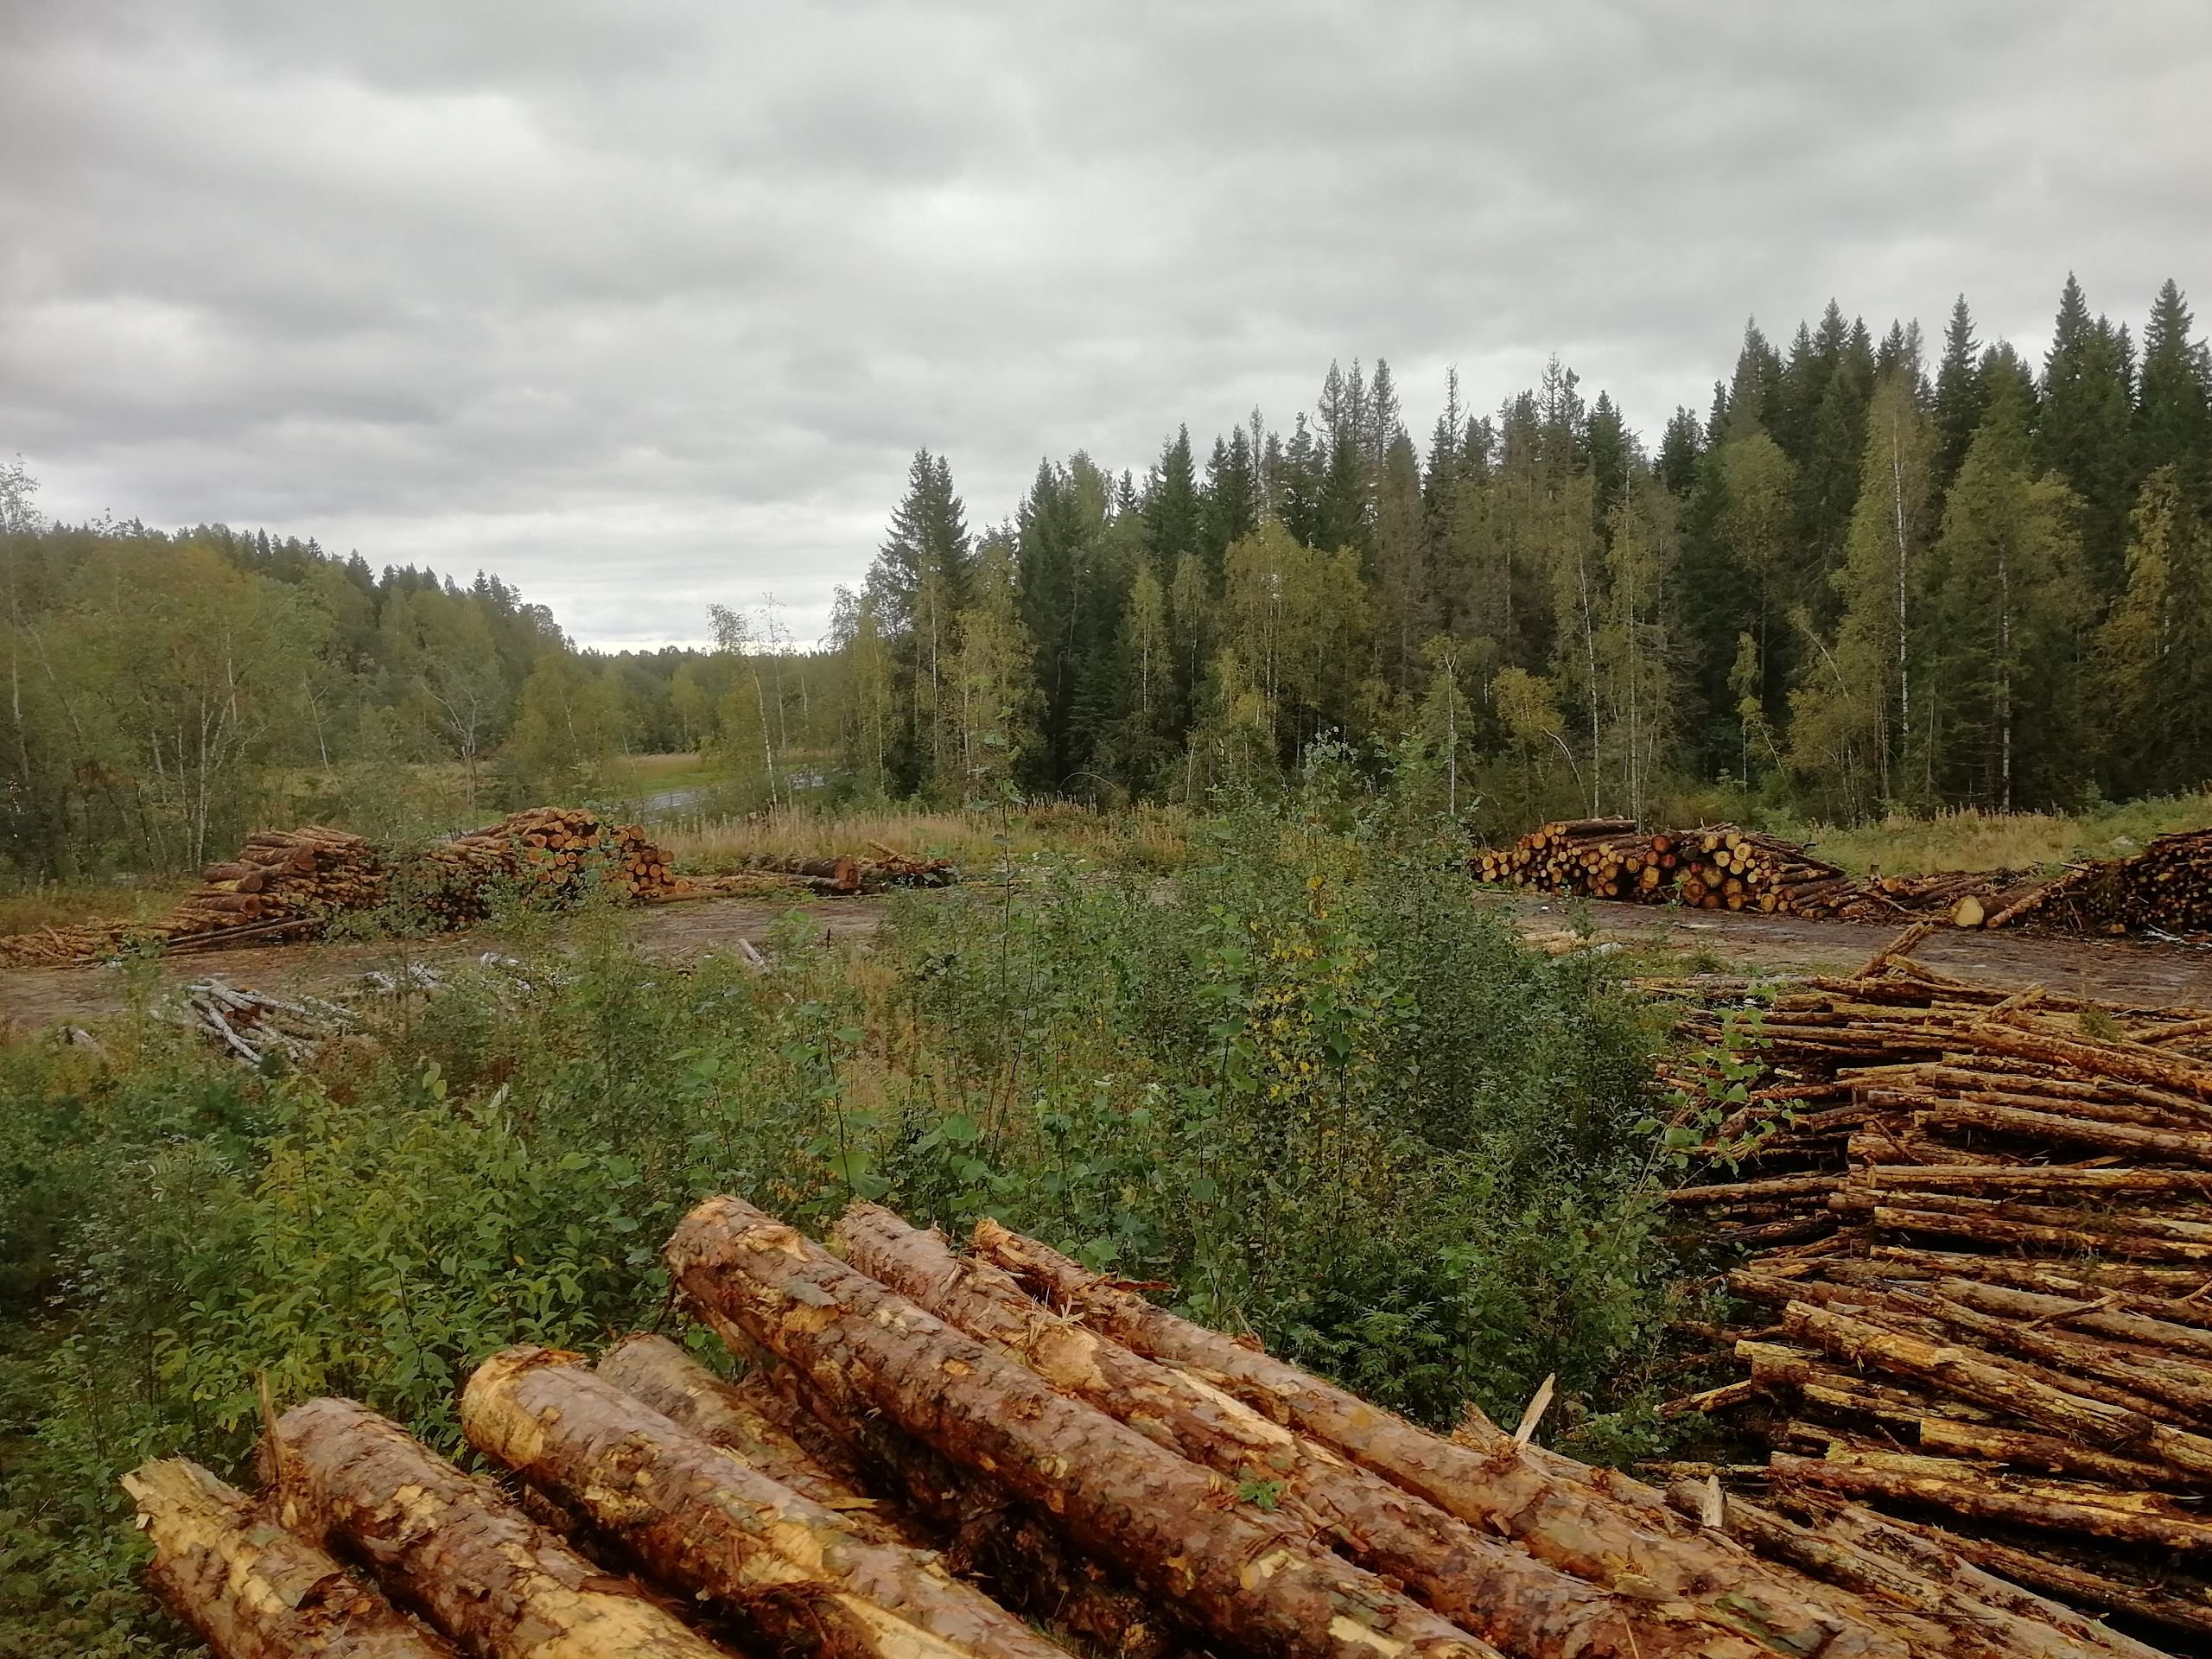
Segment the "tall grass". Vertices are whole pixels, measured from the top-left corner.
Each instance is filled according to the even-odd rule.
[[[1191,818],[1181,808],[1149,806],[1112,816],[1078,804],[1047,801],[1006,810],[933,810],[908,808],[836,813],[786,810],[752,814],[672,815],[658,822],[652,831],[685,869],[711,874],[739,868],[749,858],[787,855],[868,856],[887,849],[906,855],[949,857],[969,871],[986,871],[1009,857],[1025,859],[1050,852],[1088,859],[1114,868],[1170,869],[1185,861]]]
[[[1926,818],[1888,817],[1877,823],[1844,828],[1785,819],[1770,821],[1769,828],[1815,844],[1821,855],[1854,873],[1916,874],[1934,871],[2049,868],[2075,860],[2120,857],[2137,851],[2156,835],[2212,825],[2212,793],[2095,806],[2074,814],[2030,812],[2006,814],[1959,808]]]

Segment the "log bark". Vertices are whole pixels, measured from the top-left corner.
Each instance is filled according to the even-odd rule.
[[[1974,1651],[1978,1643],[2030,1659],[2108,1659],[2111,1651],[2042,1618],[1983,1599],[1965,1586],[1933,1578],[1924,1571],[1828,1529],[1809,1529],[1770,1510],[1730,1497],[1722,1505],[1722,1530],[1767,1556],[1789,1561],[1810,1574],[1878,1602],[1890,1604],[1918,1616],[1914,1633],[1923,1646]],[[1704,1482],[1680,1480],[1669,1486],[1669,1500],[1687,1516],[1700,1516],[1707,1496]],[[2139,1659],[2153,1659],[2145,1649]]]
[[[776,1423],[754,1399],[690,1358],[674,1343],[658,1336],[641,1333],[625,1338],[603,1354],[594,1367],[601,1377],[702,1440],[734,1452],[761,1473],[842,1516],[851,1529],[873,1541],[930,1548],[935,1541],[908,1526],[877,1500],[862,1493],[849,1476],[829,1468]]]
[[[122,1478],[155,1553],[146,1576],[164,1603],[202,1636],[219,1659],[452,1659],[454,1649],[394,1608],[379,1592],[347,1572],[327,1553],[264,1519],[245,1496],[187,1459],[150,1460]]]
[[[1479,1659],[1495,1652],[1362,1571],[1315,1549],[1286,1520],[1240,1500],[1235,1486],[1166,1452],[1106,1415],[1064,1398],[1023,1367],[965,1338],[748,1204],[721,1197],[703,1203],[679,1224],[666,1249],[672,1274],[711,1323],[772,1350],[852,1411],[876,1410],[953,1461],[1052,1512],[1077,1546],[1115,1560],[1145,1590],[1175,1599],[1192,1619],[1248,1652],[1313,1659],[1374,1659],[1378,1650],[1427,1659]]]
[[[839,1223],[836,1238],[849,1262],[965,1332],[1019,1358],[1054,1387],[1116,1417],[1168,1449],[1242,1483],[1268,1482],[1281,1487],[1278,1503],[1308,1522],[1340,1553],[1405,1587],[1435,1611],[1509,1652],[1529,1656],[1570,1653],[1629,1659],[1662,1654],[1725,1655],[1741,1659],[1758,1651],[1752,1643],[1701,1618],[1689,1604],[1647,1601],[1630,1606],[1485,1535],[1367,1471],[1329,1452],[1188,1374],[1141,1357],[1116,1341],[1053,1314],[1033,1300],[1003,1270],[954,1254],[939,1234],[912,1228],[887,1209],[859,1203]]]
[[[1177,1649],[1176,1632],[1154,1604],[1111,1578],[1096,1562],[1071,1558],[1037,1511],[995,1492],[979,1490],[932,1451],[876,1416],[842,1424],[843,1440],[825,1427],[823,1402],[810,1398],[804,1408],[759,1383],[758,1371],[742,1385],[726,1384],[663,1338],[635,1336],[617,1345],[598,1365],[637,1396],[700,1437],[737,1452],[772,1475],[838,1510],[861,1489],[857,1464],[867,1462],[905,1501],[868,1514],[850,1512],[855,1526],[880,1528],[882,1541],[944,1549],[956,1573],[984,1583],[999,1601],[1122,1659],[1164,1659]],[[788,1369],[773,1361],[787,1384],[796,1383]],[[815,1444],[804,1446],[795,1436],[804,1431]]]
[[[1046,1300],[1146,1357],[1176,1364],[1473,1526],[1494,1529],[1560,1571],[1622,1593],[1681,1597],[1732,1627],[1783,1652],[1895,1653],[1906,1645],[1854,1600],[1765,1567],[1640,1503],[1631,1510],[1607,1499],[1606,1488],[1635,1484],[1599,1475],[1590,1485],[1552,1472],[1540,1457],[1485,1422],[1472,1423],[1484,1442],[1480,1451],[1439,1438],[1311,1374],[1168,1313],[1044,1246],[986,1220],[976,1227],[976,1253],[1043,1293]]]
[[[461,1395],[461,1427],[471,1443],[588,1520],[653,1578],[739,1614],[772,1642],[810,1645],[826,1659],[1066,1659],[1065,1653],[972,1589],[952,1580],[931,1555],[863,1536],[842,1516],[682,1427],[566,1354],[524,1344],[492,1356],[475,1370]]]
[[[325,1398],[296,1406],[276,1422],[268,1435],[281,1522],[319,1541],[334,1537],[369,1566],[386,1590],[483,1659],[721,1659],[725,1654],[664,1611],[628,1579],[608,1574],[516,1510],[489,1482],[467,1476],[410,1439],[398,1426],[352,1401]]]
[[[1770,1456],[1769,1479],[1778,1484],[1809,1484],[1835,1491],[1942,1510],[1961,1516],[2129,1543],[2200,1553],[2212,1548],[2212,1526],[2166,1516],[2068,1500],[2030,1484],[1951,1464],[1946,1472],[1907,1465],[1945,1465],[1946,1459],[1888,1459],[1843,1456],[1814,1459],[1777,1452]]]
[[[2099,1447],[2139,1446],[2151,1439],[2154,1424],[2141,1414],[2062,1389],[2037,1368],[1956,1344],[1933,1342],[1916,1335],[1891,1331],[1849,1313],[1794,1301],[1784,1308],[1783,1325],[1790,1334],[1836,1357],[1916,1379]]]
[[[1936,1528],[1905,1522],[1822,1494],[1812,1512],[1820,1531],[1902,1563],[1979,1602],[2055,1628],[2092,1648],[2127,1659],[2168,1659],[2164,1653],[2067,1605],[2035,1592],[1964,1554],[1958,1539]]]

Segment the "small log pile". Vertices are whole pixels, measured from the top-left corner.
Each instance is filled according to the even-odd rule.
[[[741,1199],[720,1198],[695,1209],[668,1243],[666,1262],[684,1302],[756,1368],[733,1384],[658,1336],[625,1338],[598,1361],[524,1344],[486,1358],[461,1395],[461,1432],[504,1481],[467,1474],[362,1405],[318,1398],[266,1421],[257,1501],[178,1461],[149,1464],[126,1479],[154,1546],[153,1584],[225,1658],[294,1651],[514,1659],[745,1655],[862,1659],[1177,1659],[1193,1655],[1300,1659],[2158,1659],[2156,1651],[1964,1560],[1833,1529],[1821,1535],[1699,1486],[1687,1513],[1655,1488],[1541,1448],[1535,1412],[1511,1434],[1475,1413],[1452,1439],[1435,1436],[1241,1341],[1186,1322],[1034,1241],[985,1221],[966,1251],[864,1203],[838,1224],[836,1255]]]
[[[0,965],[49,966],[107,959],[133,948],[157,947],[167,952],[270,942],[310,934],[334,913],[377,906],[385,899],[388,873],[374,848],[360,836],[314,824],[287,831],[264,831],[250,835],[235,859],[205,868],[200,886],[163,918],[145,923],[97,922],[0,938]]]
[[[738,869],[741,874],[773,876],[828,895],[848,895],[901,888],[938,887],[953,885],[958,878],[951,860],[911,855],[871,842],[874,856],[759,854],[744,858]]]
[[[495,893],[503,887],[530,902],[556,906],[575,903],[594,891],[626,903],[648,902],[674,895],[683,887],[665,854],[636,825],[615,825],[584,810],[546,807],[515,812],[491,825],[429,847],[410,874],[415,903],[446,926],[465,926],[485,917]]]
[[[361,1023],[353,1010],[327,999],[306,995],[295,999],[281,998],[214,976],[187,986],[157,1010],[157,1017],[208,1038],[242,1063],[258,1068],[271,1053],[282,1053],[295,1063],[311,1060],[321,1042],[360,1030]]]
[[[2036,872],[2001,868],[1985,872],[1942,872],[1916,875],[1876,875],[1868,883],[1904,913],[1939,918],[1955,928],[1975,928],[1995,925],[1989,919],[2032,898],[2049,883],[2050,879]]]
[[[1895,1538],[2092,1611],[2212,1638],[2212,1017],[2125,1009],[2030,991],[2010,995],[1946,977],[1893,949],[1856,977],[1809,980],[1736,1021],[1733,1050],[1767,1068],[1710,1137],[1718,1176],[1669,1195],[1704,1239],[1761,1249],[1726,1276],[1747,1321],[1691,1331],[1738,1375],[1662,1409],[1675,1417],[1717,1413],[1768,1455],[1731,1473],[1734,1488],[1825,1540]],[[1694,1036],[1719,1040],[1722,1015],[1707,1009],[1686,1022]]]
[[[513,814],[495,823],[431,847],[395,867],[363,837],[323,826],[251,834],[235,860],[206,867],[201,885],[165,917],[142,925],[105,921],[0,938],[0,966],[59,966],[110,959],[133,948],[156,948],[167,954],[309,937],[338,915],[372,909],[404,891],[429,918],[456,928],[484,918],[494,890],[502,886],[543,903],[571,904],[589,890],[608,891],[625,902],[650,902],[682,895],[685,887],[664,853],[635,825],[613,826],[583,810],[541,807]]]
[[[1478,852],[1471,861],[1472,871],[1482,881],[1590,898],[1809,918],[1882,921],[1901,912],[1885,896],[1794,842],[1730,824],[1644,834],[1631,819],[1611,818],[1554,822],[1541,826],[1508,849]]]

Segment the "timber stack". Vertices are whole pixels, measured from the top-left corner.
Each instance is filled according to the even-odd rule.
[[[1758,1060],[1766,1069],[1707,1140],[1716,1176],[1669,1195],[1700,1240],[1756,1250],[1726,1276],[1739,1323],[1690,1329],[1731,1379],[1662,1408],[1670,1416],[1712,1415],[1716,1437],[1749,1439],[1765,1460],[1726,1467],[1732,1491],[1823,1540],[1903,1548],[1991,1572],[2082,1609],[2212,1639],[2212,1017],[2127,1009],[2034,992],[2007,995],[1942,976],[1893,948],[1859,976],[1806,981],[1759,1009],[1700,1010],[1686,1023],[1713,1054]],[[1719,1099],[1736,1070],[1684,1077],[1686,1102]]]
[[[828,1656],[830,1659],[1062,1659],[1068,1654],[1293,1659],[2156,1659],[2158,1651],[1961,1559],[1901,1550],[1882,1537],[1813,1536],[1777,1515],[1703,1497],[1686,1513],[1650,1486],[1541,1448],[1534,1414],[1513,1433],[1474,1413],[1451,1439],[1429,1433],[1256,1348],[1184,1320],[1039,1243],[984,1221],[965,1251],[869,1204],[847,1211],[830,1251],[739,1198],[719,1198],[695,1209],[667,1244],[667,1267],[685,1303],[753,1369],[732,1383],[661,1336],[626,1338],[596,1361],[525,1344],[486,1358],[461,1394],[461,1432],[501,1480],[467,1474],[362,1405],[324,1397],[267,1414],[257,1499],[178,1459],[149,1464],[125,1478],[153,1546],[152,1584],[227,1659],[301,1651],[545,1659],[558,1656]]]
[[[146,923],[99,922],[0,938],[0,965],[54,966],[108,960],[133,949],[159,949],[164,954],[268,943],[315,935],[337,916],[374,909],[403,893],[430,919],[449,927],[465,925],[486,915],[493,893],[502,888],[534,902],[567,905],[597,889],[626,902],[650,902],[681,895],[685,887],[666,854],[634,825],[612,825],[582,810],[541,807],[512,814],[491,825],[430,846],[416,856],[392,861],[359,836],[320,825],[249,835],[236,858],[205,868],[200,886],[165,916]]]
[[[739,874],[775,877],[827,895],[849,895],[903,888],[938,887],[952,885],[957,879],[957,869],[950,859],[910,855],[877,845],[874,856],[840,855],[756,854],[747,856],[737,866]]]
[[[1478,880],[1581,897],[1810,918],[1881,921],[1899,914],[1897,906],[1796,843],[1728,823],[1644,834],[1632,819],[1603,818],[1548,823],[1506,849],[1478,852],[1471,865]]]
[[[1984,872],[1942,872],[1913,875],[1875,875],[1868,884],[1903,912],[1915,915],[1936,917],[1955,927],[1971,928],[1998,925],[1990,918],[2011,912],[2048,885],[2050,879],[2036,872],[2003,868]]]
[[[2128,858],[2082,864],[2027,893],[1991,915],[1986,925],[1994,928],[2019,919],[2070,931],[2117,935],[2137,932],[2201,937],[2212,931],[2212,829],[2156,836],[2140,853]]]
[[[584,810],[548,807],[515,812],[491,825],[429,847],[410,871],[417,902],[431,917],[448,926],[462,926],[484,918],[495,894],[504,891],[532,904],[570,906],[594,892],[626,903],[651,902],[674,895],[683,887],[664,852],[649,840],[639,825],[614,825]]]
[[[0,963],[19,966],[57,965],[109,958],[137,946],[173,951],[270,942],[311,934],[335,914],[376,906],[386,897],[388,870],[374,847],[360,836],[311,824],[299,829],[251,834],[234,859],[208,866],[201,873],[201,885],[160,919],[137,924],[99,922],[0,938]]]

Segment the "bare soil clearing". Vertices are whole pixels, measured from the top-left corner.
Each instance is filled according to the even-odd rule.
[[[1849,923],[1698,910],[1677,912],[1601,901],[1578,906],[1541,897],[1472,894],[1475,903],[1504,905],[1526,935],[1556,934],[1579,912],[1588,915],[1600,938],[1688,957],[1708,956],[1721,968],[1785,974],[1850,971],[1863,963],[1897,930]],[[2125,1006],[2212,1007],[2212,950],[2135,940],[2089,940],[1942,929],[1914,948],[1918,960],[1981,982],[2016,988],[2034,985]],[[514,949],[510,940],[480,929],[405,941],[290,944],[181,957],[154,965],[159,986],[182,984],[213,975],[274,993],[332,990],[366,973],[419,963],[436,967]],[[780,919],[798,913],[830,937],[851,939],[874,932],[887,913],[884,900],[858,898],[767,904],[733,899],[648,907],[623,920],[641,949],[657,959],[680,962],[734,949],[741,938],[761,946]],[[35,1030],[65,1021],[91,1021],[124,1013],[130,1001],[129,976],[113,968],[0,969],[0,1029]]]

